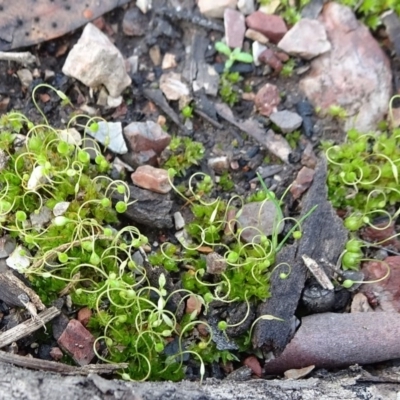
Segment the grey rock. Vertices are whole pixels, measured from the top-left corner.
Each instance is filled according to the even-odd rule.
[[[34,212],[30,214],[30,220],[33,228],[43,228],[47,223],[51,221],[52,216],[52,212],[48,207],[44,206],[39,210],[38,214]]]
[[[143,36],[146,32],[147,27],[149,22],[147,16],[140,11],[137,7],[132,7],[127,10],[124,15],[122,23],[122,28],[125,35],[130,36]]]
[[[260,244],[260,235],[270,236],[273,234],[277,234],[281,233],[284,227],[284,222],[280,221],[280,212],[272,201],[268,201],[261,202],[252,202],[244,205],[238,218],[238,225],[242,230],[240,235],[241,239],[248,243],[253,241]]]
[[[381,17],[382,21],[386,28],[386,31],[398,57],[400,57],[400,20],[394,11],[389,11],[384,13]]]
[[[270,119],[274,124],[278,126],[283,133],[290,133],[294,131],[300,127],[302,123],[302,117],[296,113],[286,110],[282,110],[284,111],[279,111],[271,114]]]
[[[181,74],[175,73],[176,72],[171,72],[162,75],[160,79],[160,88],[168,100],[178,100],[185,96],[189,96],[190,92],[186,84],[182,80]]]

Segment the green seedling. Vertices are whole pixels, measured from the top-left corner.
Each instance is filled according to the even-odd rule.
[[[228,58],[225,63],[224,68],[225,72],[229,71],[235,62],[251,63],[253,62],[253,58],[251,54],[244,52],[242,52],[240,48],[236,48],[232,51],[229,46],[224,43],[219,41],[215,43],[215,48],[219,53],[223,54]]]

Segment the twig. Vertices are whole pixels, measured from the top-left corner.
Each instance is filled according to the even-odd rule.
[[[45,360],[12,354],[0,351],[0,362],[2,362],[11,364],[26,368],[54,372],[67,375],[87,375],[92,373],[99,374],[109,374],[121,369],[127,368],[129,363],[111,364],[91,364],[81,367],[77,367],[52,361]]]
[[[313,275],[321,286],[325,289],[330,290],[334,290],[334,287],[331,281],[328,277],[323,269],[319,266],[317,262],[306,255],[302,255],[302,256],[304,263],[309,270]]]
[[[20,63],[25,65],[30,64],[36,63],[37,61],[36,57],[33,54],[29,52],[0,52],[0,60],[3,61],[12,61]]]
[[[224,126],[210,117],[205,113],[199,110],[195,109],[194,112],[194,113],[198,115],[209,122],[211,124],[218,129],[222,129],[223,127]]]
[[[36,318],[30,319],[20,324],[15,327],[4,332],[0,336],[0,349],[12,343],[13,342],[25,337],[42,327],[46,323],[53,319],[55,317],[60,314],[60,310],[55,307],[51,307],[38,314]]]

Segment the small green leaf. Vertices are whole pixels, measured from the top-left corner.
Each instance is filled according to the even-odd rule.
[[[225,43],[218,41],[220,42],[216,42],[214,46],[215,46],[215,48],[218,52],[223,54],[229,57],[231,54],[231,49]]]
[[[247,63],[251,63],[253,62],[253,58],[251,54],[243,52],[241,52],[235,55],[235,60],[240,62]]]

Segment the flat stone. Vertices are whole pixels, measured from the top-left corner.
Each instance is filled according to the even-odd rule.
[[[227,263],[224,257],[219,254],[215,252],[213,252],[206,255],[206,269],[207,273],[214,275],[219,275],[225,272],[225,271],[227,267]]]
[[[277,56],[275,52],[271,49],[267,48],[258,56],[258,60],[264,64],[268,65],[277,73],[278,73],[282,70],[283,66],[282,62],[281,61]]]
[[[372,312],[374,311],[370,305],[369,306],[368,298],[362,293],[360,292],[355,294],[352,300],[351,307],[351,311],[352,313],[359,312]]]
[[[128,151],[122,132],[122,126],[121,122],[112,122],[98,121],[98,128],[97,132],[93,132],[89,129],[86,130],[86,133],[93,137],[99,142],[115,153],[118,154],[126,154]]]
[[[270,119],[275,125],[279,127],[282,133],[290,133],[294,131],[300,127],[302,123],[302,118],[297,113],[286,110],[282,110],[284,111],[279,111],[271,114]]]
[[[316,20],[306,19],[302,19],[292,27],[278,43],[278,47],[287,53],[293,56],[300,57],[304,59],[309,60],[317,56],[330,51],[331,45],[328,39],[324,25],[320,22]]]
[[[201,13],[205,16],[209,18],[223,18],[225,9],[230,8],[235,9],[237,4],[237,0],[199,0],[197,4]]]
[[[313,147],[311,143],[307,143],[307,144],[303,151],[301,158],[301,165],[305,166],[312,169],[315,169],[318,160],[313,149]]]
[[[172,188],[169,182],[168,177],[168,173],[165,169],[155,168],[148,165],[144,165],[138,167],[131,175],[132,182],[136,185],[142,188],[147,189],[153,192],[160,193],[164,194],[169,192]]]
[[[51,210],[48,207],[45,206],[41,207],[38,213],[32,212],[30,215],[30,219],[32,227],[39,229],[43,228],[47,223],[51,221],[53,214]]]
[[[311,186],[315,174],[315,170],[306,167],[302,167],[300,171],[299,171],[295,180],[290,188],[290,191],[294,199],[296,199],[300,198],[303,193]]]
[[[152,151],[158,155],[168,146],[171,140],[171,136],[167,132],[163,131],[160,125],[152,121],[148,121],[144,122],[133,122],[124,128],[124,135],[128,142],[130,148],[133,152],[137,153],[145,151]]]
[[[189,96],[190,93],[187,85],[182,82],[182,75],[174,72],[168,72],[170,73],[163,74],[160,79],[160,88],[168,100],[178,100],[182,97]]]
[[[255,11],[255,12],[246,17],[246,21],[247,27],[259,32],[265,35],[271,42],[276,44],[283,38],[287,31],[286,25],[283,19],[279,16],[270,14],[266,14],[260,11]]]
[[[332,105],[338,105],[344,108],[349,116],[345,122],[345,130],[355,128],[362,132],[366,132],[376,129],[377,123],[383,119],[387,111],[392,92],[392,76],[390,62],[378,43],[372,36],[368,28],[358,21],[350,8],[332,2],[325,5],[320,20],[324,26],[332,47],[331,51],[320,56],[311,61],[311,68],[309,74],[300,81],[300,89],[316,108],[328,109]]]
[[[69,53],[61,71],[66,75],[77,79],[87,86],[95,88],[101,85],[105,86],[111,96],[117,97],[121,94],[123,90],[131,84],[131,80],[126,71],[124,59],[119,51],[104,33],[97,28],[92,23],[88,23],[84,29],[80,38]]]
[[[260,235],[270,236],[274,233],[281,233],[284,227],[284,222],[278,220],[280,214],[275,205],[272,201],[265,201],[263,202],[253,202],[245,204],[242,208],[240,216],[237,218],[239,227],[243,230],[240,235],[241,239],[248,243],[253,242],[260,243]]]
[[[149,55],[151,60],[155,66],[159,66],[161,63],[161,53],[160,49],[158,45],[153,45],[149,50]]]
[[[89,364],[95,356],[93,345],[94,347],[95,338],[78,320],[72,319],[69,322],[66,328],[57,341],[60,347],[69,353],[74,360],[76,362],[81,366]]]
[[[141,36],[145,35],[149,22],[147,16],[140,11],[138,7],[133,7],[126,10],[123,18],[122,25],[123,33],[128,36]]]
[[[30,70],[26,68],[24,68],[17,71],[17,75],[23,87],[29,87],[33,80],[33,76]]]
[[[269,117],[272,113],[277,111],[277,107],[281,101],[279,92],[278,87],[272,84],[268,83],[263,86],[259,90],[256,95],[255,101],[255,105],[259,113],[265,116]]]
[[[134,152],[130,152],[126,154],[122,157],[123,161],[127,163],[130,167],[136,168],[139,166],[146,165],[150,165],[155,167],[159,165],[157,160],[158,156],[153,150],[148,150],[146,151]]]
[[[224,12],[224,21],[226,44],[231,48],[242,48],[246,28],[244,15],[240,12],[227,7]]]
[[[161,66],[163,70],[174,68],[177,66],[176,57],[176,55],[171,53],[166,53],[163,58],[162,62],[162,66]]]
[[[257,41],[254,41],[252,44],[252,51],[253,61],[256,66],[260,66],[261,64],[261,60],[260,62],[259,57],[267,48],[266,46]]]
[[[306,376],[315,369],[315,365],[310,365],[310,366],[298,369],[291,369],[284,372],[284,375],[286,379],[290,379],[294,380],[302,378]]]
[[[255,4],[254,0],[238,0],[237,5],[238,8],[243,15],[248,15],[254,12],[255,10]]]
[[[247,29],[245,33],[245,37],[252,40],[252,41],[256,41],[264,45],[268,43],[269,41],[269,39],[264,35],[263,34],[252,29]]]
[[[214,66],[208,64],[203,61],[199,61],[197,65],[197,73],[196,78],[193,82],[192,86],[195,93],[204,89],[205,93],[212,96],[216,96],[218,92],[219,84],[220,77],[216,70]]]

